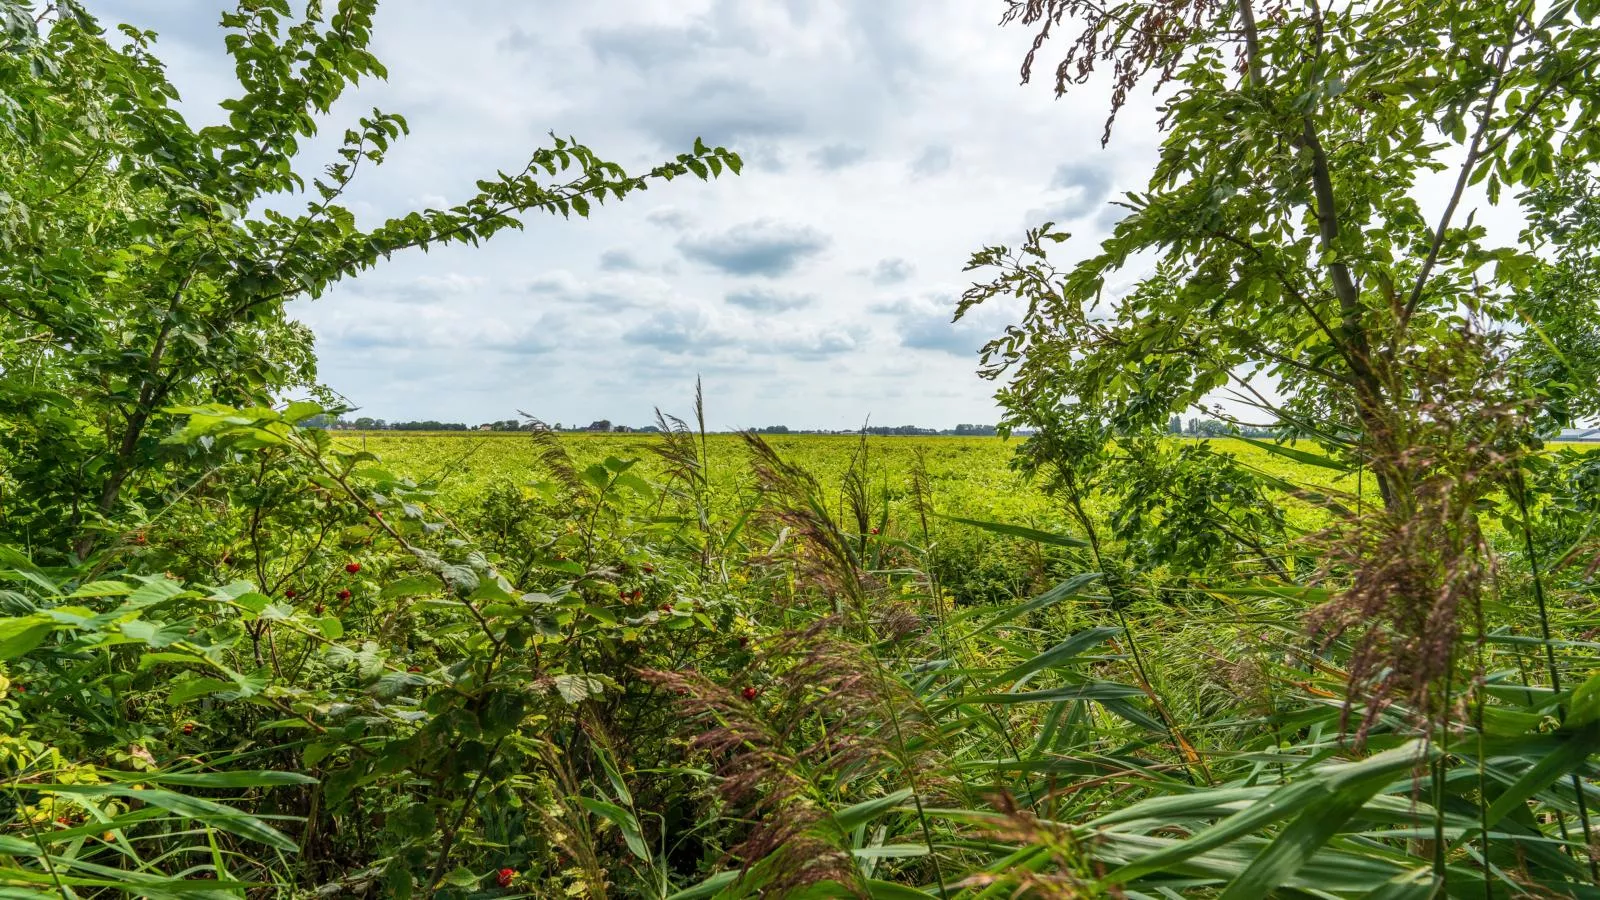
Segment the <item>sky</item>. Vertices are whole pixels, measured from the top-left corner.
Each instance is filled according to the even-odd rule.
[[[390,0],[379,9],[372,48],[390,76],[348,92],[326,119],[324,136],[306,146],[302,175],[320,171],[344,127],[374,107],[406,116],[412,131],[346,195],[361,225],[470,197],[477,179],[519,169],[552,132],[575,138],[632,173],[688,150],[696,137],[742,154],[744,174],[707,183],[685,178],[595,209],[587,221],[538,215],[483,245],[406,254],[289,310],[316,333],[320,380],[373,418],[483,422],[532,414],[548,422],[647,424],[655,407],[684,416],[701,377],[710,426],[852,429],[864,424],[941,426],[998,421],[992,383],[977,376],[978,349],[1019,315],[1003,303],[950,322],[971,253],[990,243],[1018,244],[1026,227],[1051,219],[1073,233],[1062,261],[1091,254],[1122,211],[1111,201],[1144,183],[1158,140],[1150,103],[1124,109],[1109,150],[1099,146],[1109,94],[1094,83],[1057,100],[1046,82],[1020,86],[1018,71],[1030,34],[997,26],[1002,0],[473,0]],[[101,19],[152,28],[187,117],[199,126],[220,118],[216,103],[236,88],[214,0],[102,0],[89,6]]]

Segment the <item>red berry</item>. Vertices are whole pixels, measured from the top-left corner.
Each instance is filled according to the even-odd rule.
[[[292,588],[286,588],[283,593],[286,598],[293,599],[298,596],[297,591]]]
[[[655,570],[653,566],[647,563],[641,566],[642,571],[646,574],[653,574]]]
[[[508,867],[500,869],[496,875],[496,880],[499,887],[506,888],[511,886],[516,876],[516,870]]]
[[[411,673],[421,673],[421,667],[413,665],[408,667],[407,671]]]
[[[345,571],[352,574],[358,573],[361,569],[361,564],[352,561],[345,566]]]
[[[350,590],[346,589],[341,589],[337,595],[338,599],[347,601],[351,598],[352,594]]]
[[[879,535],[879,528],[873,526],[870,530],[871,535]]]
[[[194,723],[188,722],[181,727],[184,734],[188,735],[193,733],[195,729]]]
[[[69,826],[70,822],[68,818],[64,816],[56,817],[56,823],[63,826]]]
[[[743,689],[742,694],[747,701],[752,701],[757,698],[758,693],[757,689],[752,686],[748,686]]]
[[[139,545],[143,545],[147,543],[147,537],[143,532],[135,533],[134,542]]]
[[[659,606],[660,611],[664,613],[668,613],[672,612],[672,607],[669,603],[664,603]]]

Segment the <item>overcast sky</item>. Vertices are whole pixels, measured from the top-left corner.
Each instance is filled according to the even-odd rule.
[[[653,406],[687,412],[695,375],[704,376],[711,425],[849,428],[863,423],[941,426],[997,420],[991,385],[974,375],[977,349],[1016,315],[998,307],[950,324],[968,254],[989,242],[1016,243],[1025,227],[1049,217],[1067,225],[1077,255],[1089,254],[1116,218],[1115,195],[1140,185],[1154,158],[1155,133],[1147,110],[1126,112],[1109,151],[1098,145],[1108,95],[1092,85],[1058,102],[1045,84],[1019,87],[1017,71],[1028,34],[996,27],[1000,0],[525,0],[521,2],[390,0],[379,11],[374,46],[390,77],[347,94],[328,122],[331,138],[372,106],[407,116],[412,133],[347,196],[362,224],[470,196],[476,178],[520,167],[550,131],[573,136],[633,171],[686,150],[697,136],[743,154],[744,175],[707,184],[683,179],[595,210],[588,221],[538,217],[484,245],[408,254],[291,311],[315,330],[322,380],[372,417],[484,421],[527,411],[553,423],[648,422]],[[187,116],[201,124],[219,117],[215,103],[234,88],[213,1],[91,3],[102,18],[154,28]],[[328,162],[329,141],[309,149],[305,174]]]

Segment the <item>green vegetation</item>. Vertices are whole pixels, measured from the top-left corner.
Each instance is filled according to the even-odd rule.
[[[1600,897],[1600,457],[1538,438],[1594,412],[1596,180],[1600,4],[1148,2],[1015,1],[1006,20],[1051,33],[1081,28],[1058,72],[1059,89],[1109,62],[1120,100],[1148,73],[1169,81],[1162,163],[1100,254],[1064,271],[1049,263],[1055,228],[977,253],[962,311],[1001,295],[1025,300],[1026,319],[985,351],[1016,439],[706,435],[701,396],[686,420],[660,416],[657,435],[360,435],[312,427],[344,413],[317,389],[308,338],[283,307],[410,248],[482,240],[536,212],[585,215],[663,179],[739,172],[737,155],[701,145],[637,178],[567,139],[533,152],[524,171],[478,182],[479,195],[362,231],[338,199],[359,168],[379,163],[405,121],[379,111],[361,120],[299,216],[273,206],[305,189],[296,152],[349,83],[384,71],[367,50],[372,0],[291,10],[285,0],[251,0],[223,18],[240,83],[227,124],[194,132],[179,116],[147,35],[131,30],[113,44],[75,3],[35,10],[0,0],[0,578],[0,896],[11,897],[1031,897]],[[1230,384],[1285,439],[1175,440],[1170,423]],[[1459,206],[1469,186],[1529,212],[1524,243],[1499,249]],[[1455,195],[1430,223],[1411,190],[1423,172],[1455,172]],[[1156,263],[1129,293],[1106,297],[1106,278],[1138,258]]]

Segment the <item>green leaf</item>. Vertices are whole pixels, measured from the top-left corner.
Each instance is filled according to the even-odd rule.
[[[1484,816],[1484,824],[1492,827],[1541,791],[1545,790],[1586,761],[1600,742],[1600,728],[1591,726],[1571,735],[1560,735],[1557,744],[1536,763],[1525,770],[1519,778],[1491,803]]]
[[[1090,546],[1087,541],[1066,535],[1062,535],[1013,524],[984,521],[940,514],[940,518],[978,528],[998,534],[1054,546],[1078,548]]]
[[[583,674],[564,674],[554,677],[555,685],[560,695],[568,704],[575,705],[592,696],[596,696],[604,692],[604,683],[595,676]]]
[[[621,803],[631,807],[634,802],[633,798],[610,751],[596,743],[594,751],[600,762],[614,794]]]
[[[282,419],[287,422],[298,425],[305,420],[317,416],[322,415],[327,412],[320,404],[303,400],[289,403],[282,414]]]
[[[150,578],[132,592],[127,602],[131,607],[146,607],[170,599],[186,592],[182,583],[157,576]]]
[[[43,854],[40,848],[32,842],[8,835],[0,835],[0,855],[11,856],[38,856]]]
[[[698,884],[669,895],[665,900],[701,900],[715,895],[736,882],[742,874],[739,870],[729,870],[713,874]]]
[[[643,862],[650,863],[652,858],[648,847],[645,842],[638,822],[632,813],[618,805],[594,798],[580,797],[579,802],[592,813],[610,821],[619,828],[630,851]]]
[[[1113,626],[1099,626],[1075,634],[1053,647],[995,677],[990,681],[990,685],[1016,680],[1043,669],[1056,667],[1074,658],[1087,649],[1102,643],[1120,633],[1123,629]]]
[[[0,661],[11,660],[22,656],[37,648],[57,626],[53,621],[41,613],[25,617],[0,619]]]
[[[132,640],[141,642],[151,647],[158,648],[166,647],[185,639],[188,631],[188,626],[136,619],[120,623],[118,627],[122,634]]]
[[[1349,466],[1325,455],[1300,450],[1290,446],[1247,437],[1236,437],[1239,441],[1259,448],[1269,453],[1291,459],[1298,462],[1343,473],[1352,471]]]
[[[405,598],[425,595],[439,592],[444,588],[438,578],[427,576],[409,576],[385,585],[380,592],[380,598],[387,599]]]
[[[223,789],[228,788],[262,787],[316,784],[318,780],[299,773],[279,771],[258,770],[194,773],[165,773],[141,776],[141,781],[149,783]]]
[[[988,703],[1006,705],[1040,702],[1053,702],[1073,700],[1123,700],[1146,695],[1139,688],[1106,681],[1091,681],[1036,691],[1015,693],[991,693],[960,696],[945,703],[980,704]]]
[[[1600,720],[1600,674],[1595,674],[1575,689],[1568,707],[1565,725],[1572,728],[1580,728]]]
[[[232,682],[209,677],[190,677],[176,682],[168,693],[167,704],[175,706],[201,697],[220,692],[234,690],[236,685]]]
[[[1205,830],[1148,855],[1133,860],[1104,876],[1105,883],[1125,884],[1145,874],[1166,869],[1251,834],[1279,820],[1298,815],[1319,802],[1329,815],[1339,814],[1338,797],[1344,791],[1365,800],[1395,778],[1409,772],[1430,758],[1434,751],[1420,742],[1414,742],[1358,762],[1326,767],[1306,779],[1280,787]],[[1163,822],[1214,810],[1220,798],[1215,791],[1197,791],[1179,798],[1161,798],[1136,804],[1093,822],[1096,828],[1150,815]],[[1303,860],[1292,848],[1284,847],[1265,864],[1276,873]],[[1297,833],[1308,841],[1318,838],[1315,822],[1309,820]],[[1261,872],[1255,874],[1239,888],[1242,892],[1258,888]]]
[[[908,788],[875,799],[862,802],[834,812],[832,818],[840,830],[847,832],[874,820],[893,809],[907,802],[912,796],[912,791]]]
[[[127,595],[134,591],[133,586],[121,581],[102,580],[90,582],[82,585],[68,595],[68,599]]]
[[[975,629],[970,636],[991,631],[1003,624],[1038,611],[1070,598],[1079,596],[1084,588],[1102,577],[1099,572],[1088,572],[1075,575],[1059,583],[1037,597],[1009,608]]]
[[[293,840],[256,817],[217,802],[161,789],[135,790],[131,787],[100,785],[53,784],[35,786],[50,792],[92,797],[115,797],[138,800],[167,810],[175,814],[271,847],[289,853],[298,852],[298,846]]]
[[[1393,781],[1394,772],[1381,768],[1360,778],[1344,779],[1329,785],[1331,793],[1304,805],[1298,814],[1224,891],[1220,900],[1260,900],[1283,885],[1365,805],[1375,794]],[[1417,757],[1414,752],[1408,752],[1408,768],[1415,768]]]
[[[936,900],[936,895],[908,886],[875,879],[867,879],[868,896],[874,900]]]

